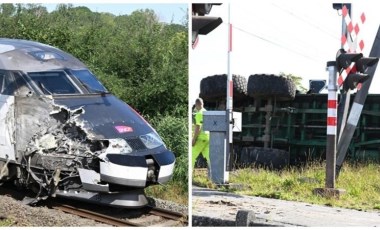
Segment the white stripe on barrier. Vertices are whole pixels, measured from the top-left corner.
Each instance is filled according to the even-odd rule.
[[[336,92],[335,88],[333,92],[331,91],[328,92],[328,100],[337,100],[337,90]]]
[[[328,117],[337,117],[337,109],[328,109],[327,113]]]
[[[354,102],[351,109],[350,114],[348,118],[347,123],[352,125],[356,126],[360,117],[361,111],[362,113],[363,105],[358,103]]]
[[[337,133],[337,127],[335,126],[327,126],[327,135],[336,135]]]

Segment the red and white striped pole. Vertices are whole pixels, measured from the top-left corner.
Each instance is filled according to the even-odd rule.
[[[337,141],[336,143],[337,129],[337,89],[338,91],[337,82],[337,69],[335,61],[327,62],[327,69],[329,73],[328,92],[328,97],[327,128],[327,133],[326,156],[326,185],[325,183],[326,188],[335,188],[335,182],[336,152],[337,148],[336,147]]]
[[[226,112],[227,132],[226,134],[227,136],[226,151],[224,159],[225,159],[224,165],[225,165],[224,179],[225,179],[224,183],[228,183],[229,177],[229,173],[231,165],[230,164],[230,159],[232,150],[233,128],[233,120],[232,122],[233,116],[233,82],[231,70],[230,64],[231,65],[230,61],[232,49],[232,25],[230,22],[230,3],[228,3],[228,52],[227,75],[227,91],[226,93],[227,97],[226,104]]]
[[[230,22],[230,4],[229,2],[228,9],[228,54],[227,73],[228,74],[227,81],[227,96],[226,107],[228,112],[232,115],[233,103],[233,82],[231,70],[230,63],[232,48],[232,25]],[[231,130],[229,139],[229,143],[232,143],[232,130]],[[232,117],[229,117],[229,122],[232,121]]]

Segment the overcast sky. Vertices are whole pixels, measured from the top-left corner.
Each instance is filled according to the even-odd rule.
[[[340,46],[342,18],[338,12],[332,8],[332,1],[311,0],[307,1],[293,0],[268,0],[266,1],[231,1],[230,6],[230,20],[233,26],[233,46],[231,56],[231,73],[248,77],[253,74],[265,73],[270,74],[277,74],[283,72],[303,77],[303,86],[308,88],[309,79],[327,79],[326,65],[327,61],[335,60],[335,56]],[[194,102],[199,93],[199,84],[201,79],[210,75],[227,73],[227,58],[228,36],[227,24],[228,20],[228,2],[218,6],[214,6],[209,15],[222,17],[224,23],[208,35],[199,37],[199,42],[196,48],[190,51],[190,74],[189,78],[190,88],[190,103]],[[363,11],[366,16],[366,22],[360,28],[359,36],[363,38],[365,45],[363,52],[365,56],[368,56],[380,23],[380,2],[373,0],[362,0],[360,1],[352,1],[352,19],[354,23],[359,22],[359,17]],[[378,69],[370,89],[371,93],[380,93],[380,70]]]

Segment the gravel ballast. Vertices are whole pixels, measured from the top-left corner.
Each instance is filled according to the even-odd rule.
[[[51,227],[55,226],[60,227],[65,226],[69,227],[88,226],[110,226],[108,225],[102,224],[89,219],[81,218],[77,216],[65,213],[61,211],[47,208],[48,207],[34,207],[24,204],[20,201],[14,199],[14,198],[2,195],[0,198],[0,216],[1,216],[11,222],[11,227],[20,226],[24,226],[33,227],[42,226]]]
[[[83,218],[43,206],[39,207],[35,207],[23,204],[22,202],[6,195],[0,195],[0,221],[6,222],[6,226],[17,227],[86,227],[90,226],[101,227],[106,227],[111,225],[103,224],[92,220]],[[187,206],[174,203],[173,202],[149,198],[152,204],[160,208],[169,209],[175,212],[180,212],[187,215]]]

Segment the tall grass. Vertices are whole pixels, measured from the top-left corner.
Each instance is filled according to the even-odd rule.
[[[361,210],[380,210],[380,165],[372,163],[366,164],[347,164],[343,167],[339,177],[336,183],[336,188],[345,189],[346,193],[337,198],[327,198],[313,194],[314,188],[321,188],[325,187],[325,165],[320,163],[313,163],[300,168],[291,167],[287,169],[279,171],[273,171],[262,168],[250,168],[242,169],[232,172],[230,176],[230,183],[235,183],[244,185],[242,190],[231,191],[239,194],[272,198],[294,201],[300,201],[317,204]],[[203,172],[198,172],[194,174],[194,183],[198,185],[209,187],[211,182],[207,179],[207,173]]]
[[[157,118],[151,120],[153,125],[162,138],[168,149],[175,154],[176,160],[174,172],[170,182],[164,185],[160,185],[149,187],[146,191],[147,195],[158,198],[175,202],[181,204],[188,205],[188,118],[186,117],[180,118],[167,115],[168,116],[155,117]]]

